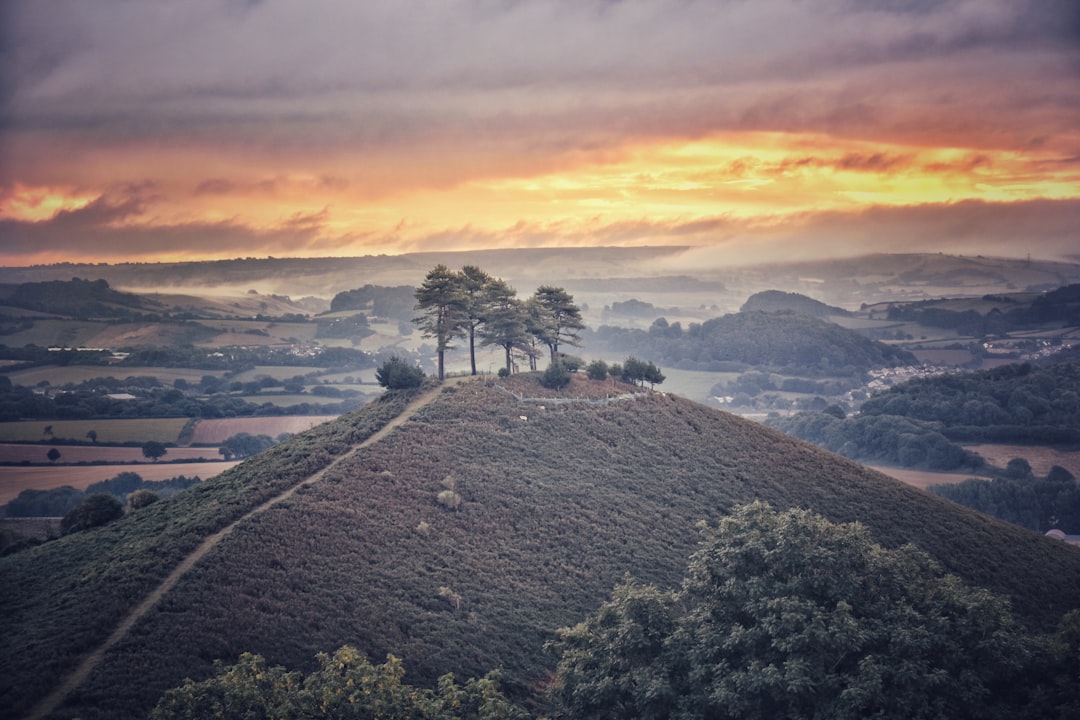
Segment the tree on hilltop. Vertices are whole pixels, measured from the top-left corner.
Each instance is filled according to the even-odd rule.
[[[532,298],[536,312],[536,324],[533,330],[539,340],[549,347],[552,364],[558,361],[559,348],[561,344],[580,346],[581,337],[578,331],[585,328],[580,309],[573,301],[573,297],[565,289],[551,286],[542,286],[537,289]]]
[[[395,355],[381,365],[376,371],[376,379],[379,385],[389,390],[406,389],[418,387],[423,383],[424,373],[422,369]]]
[[[490,313],[490,306],[487,299],[489,289],[496,280],[490,275],[478,267],[471,265],[465,265],[459,275],[461,286],[461,304],[460,309],[462,317],[461,323],[468,338],[471,370],[472,375],[477,375],[475,348],[478,329],[488,321]]]
[[[481,344],[502,347],[505,354],[505,366],[508,374],[513,370],[512,358],[514,349],[528,354],[530,341],[528,309],[516,296],[516,291],[503,280],[498,279],[491,282],[487,287],[484,300],[487,307],[487,320],[481,332]]]
[[[436,340],[437,364],[437,376],[441,382],[445,377],[444,355],[446,350],[451,349],[453,340],[464,335],[463,327],[464,317],[462,310],[464,299],[464,292],[460,275],[452,271],[443,264],[439,264],[428,273],[422,285],[415,291],[416,309],[424,313],[412,321],[418,326],[424,337]]]

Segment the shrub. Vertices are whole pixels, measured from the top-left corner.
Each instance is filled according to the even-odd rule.
[[[424,372],[420,368],[410,364],[406,360],[394,355],[376,370],[376,379],[379,385],[390,390],[415,388],[423,384]]]
[[[460,505],[462,501],[462,497],[458,493],[453,490],[448,489],[439,492],[437,496],[437,501],[445,507],[452,510],[456,510]]]
[[[139,489],[131,493],[127,499],[127,510],[130,511],[139,509],[147,506],[159,500],[159,496],[155,493],[149,490],[143,489]]]
[[[62,533],[67,534],[103,525],[122,516],[123,512],[123,507],[119,500],[112,496],[104,493],[96,493],[89,496],[78,506],[65,515],[61,522]]]
[[[556,362],[549,365],[540,378],[540,383],[545,387],[551,389],[558,389],[564,387],[570,383],[571,379],[571,373],[561,364]]]
[[[608,365],[602,360],[597,360],[588,364],[586,368],[586,373],[589,379],[594,380],[603,380],[607,378],[608,374]]]

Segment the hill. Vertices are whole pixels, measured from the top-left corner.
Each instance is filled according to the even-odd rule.
[[[910,353],[866,338],[856,332],[819,319],[791,313],[772,313],[747,311],[715,318],[700,324],[693,323],[685,329],[678,323],[669,324],[663,319],[655,321],[648,331],[608,326],[584,334],[586,344],[591,350],[602,349],[612,353],[629,353],[662,364],[682,369],[705,370],[737,370],[752,367],[774,372],[787,372],[801,376],[854,376],[874,368],[913,364],[917,361]]]
[[[526,697],[544,683],[555,661],[541,650],[556,628],[578,622],[600,605],[626,573],[664,587],[678,582],[698,538],[697,521],[715,522],[735,505],[761,498],[779,509],[807,507],[836,522],[862,521],[877,541],[891,548],[913,542],[967,581],[1009,596],[1018,620],[1033,632],[1048,630],[1079,602],[1080,550],[975,513],[757,424],[676,397],[578,377],[555,398],[532,375],[448,385],[381,441],[350,453],[349,449],[401,414],[411,396],[390,394],[347,416],[296,436],[222,475],[107,525],[1,559],[0,704],[22,714],[60,682],[198,545],[255,507],[325,467],[322,478],[234,527],[109,651],[57,717],[143,717],[165,688],[212,673],[212,660],[234,661],[244,650],[263,654],[270,663],[311,670],[315,653],[352,643],[378,661],[390,651],[404,660],[413,681],[425,683],[450,670],[466,678],[502,666],[517,695]]]
[[[792,293],[776,290],[768,290],[753,294],[741,308],[739,312],[747,312],[756,311],[773,313],[778,312],[788,312],[825,319],[831,316],[849,317],[852,313],[842,308],[831,306],[809,297],[798,293]]]

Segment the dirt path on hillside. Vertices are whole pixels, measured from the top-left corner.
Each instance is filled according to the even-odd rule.
[[[54,691],[40,701],[27,716],[25,720],[40,720],[56,710],[73,690],[81,686],[100,663],[107,652],[123,639],[139,620],[163,598],[196,563],[213,549],[240,524],[264,512],[276,504],[291,497],[300,488],[313,484],[338,464],[355,453],[380,441],[395,429],[401,426],[421,409],[435,400],[445,386],[458,384],[468,378],[453,378],[446,380],[443,384],[423,393],[416,398],[396,417],[379,430],[341,455],[327,466],[283,492],[258,506],[222,529],[206,538],[193,552],[183,559],[155,590],[150,593],[139,605],[127,615],[110,635],[99,647],[83,659],[79,665]]]

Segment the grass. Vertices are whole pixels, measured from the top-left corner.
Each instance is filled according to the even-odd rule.
[[[86,433],[93,431],[97,433],[97,442],[104,444],[142,443],[152,440],[165,443],[175,443],[181,431],[188,422],[187,418],[102,419],[82,420],[44,420],[5,422],[0,423],[0,442],[44,442],[54,439],[90,443]],[[51,434],[44,431],[51,427]]]
[[[545,681],[553,661],[541,649],[557,627],[576,623],[597,607],[626,573],[665,587],[680,580],[697,539],[696,521],[715,522],[736,504],[762,498],[780,509],[805,506],[837,522],[860,521],[887,547],[912,541],[966,580],[1009,596],[1021,624],[1044,631],[1078,602],[1073,591],[1080,583],[1080,551],[965,509],[754,423],[658,392],[609,402],[612,387],[575,378],[558,403],[530,377],[466,382],[443,391],[438,400],[377,444],[339,463],[319,482],[239,527],[179,583],[104,663],[66,712],[86,719],[143,716],[160,692],[187,677],[206,677],[215,658],[233,660],[241,651],[261,652],[271,663],[306,669],[316,652],[352,643],[377,660],[390,651],[404,659],[412,680],[423,683],[451,670],[466,678],[500,666],[520,696]],[[102,528],[1,559],[0,704],[20,711],[95,643],[201,539],[266,498],[330,462],[349,443],[368,434],[404,407],[393,395],[288,441],[204,484]],[[452,487],[462,500],[452,508],[439,502],[440,494]],[[522,403],[497,385],[540,399]],[[461,602],[446,602],[445,587]]]

